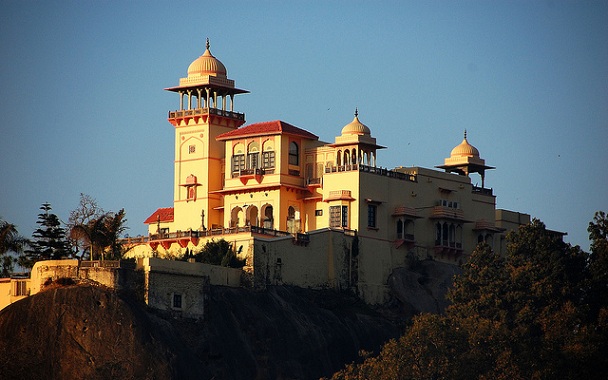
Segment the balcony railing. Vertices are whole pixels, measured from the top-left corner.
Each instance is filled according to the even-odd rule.
[[[370,173],[406,181],[417,182],[417,178],[415,174],[404,173],[391,170],[384,168],[371,166],[360,164],[350,164],[352,165],[329,166],[325,168],[325,173],[327,174],[339,172],[356,171]]]
[[[435,240],[435,247],[437,248],[450,249],[459,251],[462,250],[462,243],[458,242],[451,241],[445,240]]]
[[[127,245],[148,244],[154,242],[170,241],[175,242],[182,239],[196,239],[206,237],[212,237],[242,233],[253,233],[275,237],[279,237],[292,236],[296,241],[309,243],[309,235],[301,233],[293,233],[257,226],[242,226],[240,227],[217,228],[201,231],[178,231],[166,233],[151,234],[148,236],[143,236],[132,238],[126,238],[119,240],[122,244]]]
[[[306,182],[308,186],[309,185],[320,185],[321,183],[321,178],[307,178]]]
[[[242,113],[239,113],[231,111],[223,110],[215,108],[195,108],[197,109],[184,110],[170,111],[168,114],[169,119],[182,118],[182,117],[195,116],[205,115],[209,114],[221,116],[244,121],[246,116]]]
[[[434,206],[432,211],[431,218],[439,219],[443,219],[464,220],[464,213],[462,209],[457,209],[449,207],[443,206]]]

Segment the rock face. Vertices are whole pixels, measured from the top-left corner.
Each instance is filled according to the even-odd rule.
[[[171,325],[158,318],[148,315],[138,302],[128,298],[122,298],[113,292],[92,286],[71,286],[53,288],[24,299],[0,311],[0,365],[3,379],[66,379],[79,378],[100,379],[141,378],[157,379],[184,378],[204,378],[205,374],[201,369],[187,365],[192,353],[182,348]]]
[[[357,297],[328,290],[319,291],[289,287],[270,287],[264,291],[210,286],[207,296],[204,320],[194,320],[150,310],[142,302],[99,286],[83,285],[56,286],[11,305],[0,312],[0,378],[5,379],[253,379],[315,379],[332,374],[358,358],[359,350],[376,351],[386,341],[399,335],[398,324],[421,312],[441,313],[447,305],[445,295],[454,275],[461,272],[457,266],[431,261],[413,263],[410,269],[400,268],[395,270],[389,279],[394,298],[393,308],[379,310],[392,317],[388,319],[368,307]],[[395,317],[395,304],[400,314]]]
[[[282,287],[270,288],[264,292],[211,286],[205,319],[197,321],[149,312],[143,304],[133,299],[99,287],[80,285],[50,289],[11,305],[0,312],[0,365],[3,379],[64,379],[73,378],[106,379],[312,379],[330,375],[344,365],[356,359],[359,350],[377,350],[383,342],[398,335],[399,331],[392,323],[372,311],[354,296],[339,295],[332,291],[319,291]]]

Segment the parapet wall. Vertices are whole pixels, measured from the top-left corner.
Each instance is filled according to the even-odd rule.
[[[138,259],[136,268],[144,270],[144,272],[150,272],[170,274],[183,276],[198,277],[204,276],[208,277],[210,285],[217,285],[233,287],[239,287],[240,285],[242,270],[201,263],[195,263],[179,261],[167,260],[156,258],[145,258]]]

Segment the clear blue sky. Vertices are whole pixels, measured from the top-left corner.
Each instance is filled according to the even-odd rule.
[[[126,209],[130,236],[147,233],[142,221],[158,207],[172,206],[173,160],[173,127],[166,121],[167,111],[178,109],[178,96],[162,89],[177,85],[190,63],[203,53],[205,37],[210,37],[212,53],[224,63],[238,87],[252,91],[235,99],[235,110],[246,114],[247,123],[280,119],[318,134],[323,141],[333,141],[358,106],[361,121],[370,127],[379,144],[389,147],[379,153],[379,166],[439,166],[468,129],[469,142],[478,148],[487,164],[498,167],[486,174],[486,186],[494,188],[498,207],[532,214],[553,229],[569,233],[565,240],[588,249],[587,225],[595,211],[608,209],[608,1],[291,1],[12,1],[0,0],[0,215],[29,237],[35,227],[40,204],[49,201],[60,218],[67,221],[69,211],[78,206],[80,192],[92,195],[105,210]]]

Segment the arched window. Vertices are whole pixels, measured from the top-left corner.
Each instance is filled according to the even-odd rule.
[[[291,142],[289,148],[289,164],[292,165],[299,165],[299,148],[297,143],[295,142]]]

